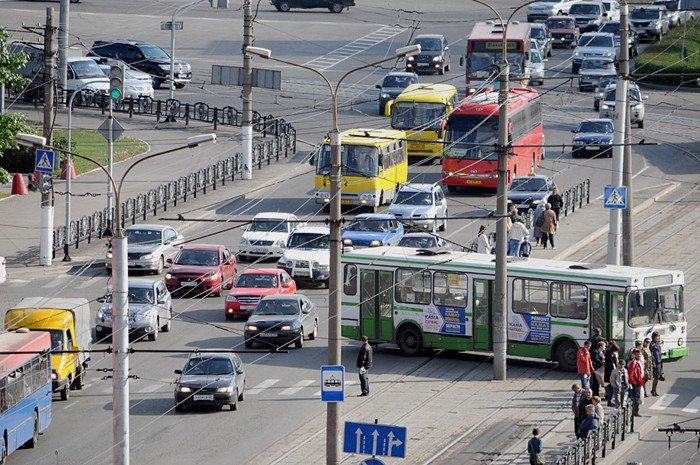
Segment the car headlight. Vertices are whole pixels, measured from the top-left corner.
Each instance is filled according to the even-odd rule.
[[[610,108],[609,105],[605,104],[602,104],[601,107],[601,109],[606,110]]]
[[[633,107],[633,109],[638,110],[642,110],[643,107],[642,104],[635,104]]]
[[[166,279],[172,279],[175,277],[170,273],[166,273],[165,278]]]
[[[257,326],[253,325],[246,325],[244,330],[257,331]]]
[[[218,277],[218,273],[209,273],[211,274],[204,275],[203,278],[205,280],[216,280]]]
[[[319,269],[319,263],[317,262],[312,262],[312,269],[317,269],[315,270]]]
[[[583,141],[579,140],[574,140],[573,143],[573,145],[585,145],[585,143]]]
[[[364,193],[366,194],[361,194],[359,198],[361,202],[366,202],[374,199],[375,195],[376,194]]]
[[[573,56],[575,57],[579,57],[581,56],[581,52],[577,51],[574,51]]]
[[[104,318],[105,314],[103,311],[104,310],[100,308],[97,313],[96,316],[97,319],[101,319]]]
[[[58,379],[58,376],[56,372],[52,371],[51,375],[51,379],[54,380]]]
[[[226,302],[237,302],[237,300],[236,296],[232,295],[228,295],[226,298]]]
[[[369,247],[379,247],[383,245],[382,241],[376,240],[374,240],[369,243]]]
[[[613,55],[612,52],[607,52],[602,55],[606,57],[611,57]]]
[[[329,265],[319,265],[319,270],[322,271],[329,271],[330,268]]]
[[[109,251],[105,253],[105,257],[108,259],[111,259],[112,257],[112,253],[113,252]]]
[[[437,56],[433,57],[432,61],[435,62],[439,62],[443,60],[443,57],[441,56]]]
[[[178,392],[188,393],[191,392],[191,388],[186,386],[178,386],[177,389]]]
[[[390,98],[390,95],[387,93],[381,93],[379,98],[386,99]]]
[[[171,68],[169,64],[159,64],[158,67],[165,71],[170,71]]]
[[[277,240],[274,244],[274,246],[279,247],[284,247],[286,245],[286,241],[283,239],[279,239],[281,240]]]
[[[280,326],[280,330],[284,331],[288,331],[292,330],[292,326],[290,325],[285,325],[281,327]]]
[[[227,386],[225,387],[221,387],[217,388],[216,392],[219,393],[231,393],[233,390],[231,386]]]
[[[151,253],[146,253],[148,254],[141,255],[141,257],[140,258],[144,260],[149,260],[153,259],[153,254]]]
[[[330,197],[330,193],[327,191],[319,191],[315,193],[315,196],[322,199],[329,199]]]
[[[409,56],[408,58],[407,56],[407,61],[414,61],[414,57],[413,56]]]
[[[239,243],[241,245],[249,245],[249,241],[244,237],[241,237]]]

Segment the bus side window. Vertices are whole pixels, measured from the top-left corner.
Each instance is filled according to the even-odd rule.
[[[357,267],[354,265],[345,265],[344,274],[344,291],[345,295],[356,295],[357,291]]]
[[[548,283],[542,280],[528,279],[524,279],[518,278],[513,280],[513,293],[512,310],[516,313],[521,313],[541,315],[548,315]]]

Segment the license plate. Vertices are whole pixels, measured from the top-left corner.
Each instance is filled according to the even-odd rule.
[[[263,254],[267,253],[267,250],[265,249],[259,248],[255,248],[257,249],[253,249],[253,253]]]
[[[184,282],[180,282],[181,286],[186,287],[196,287],[197,283],[194,281],[186,281]]]
[[[275,332],[266,331],[260,334],[263,337],[277,337],[279,333]]]
[[[251,310],[255,309],[255,306],[253,305],[241,305],[240,308],[242,310]]]
[[[587,146],[586,145],[585,150],[589,150],[593,151],[594,150],[598,150],[598,147],[596,146]]]
[[[214,400],[214,396],[212,395],[204,395],[200,394],[198,395],[194,395],[193,398],[194,401],[212,401]]]
[[[430,65],[427,63],[419,63],[418,66],[421,67],[426,67]]]
[[[466,180],[467,185],[468,184],[472,184],[477,185],[482,183],[482,181],[478,180]]]
[[[129,261],[128,264],[129,268],[130,267],[136,266],[136,263],[133,261]]]
[[[346,200],[341,200],[341,204],[349,205],[354,203],[352,202],[354,201],[350,200],[344,199]]]

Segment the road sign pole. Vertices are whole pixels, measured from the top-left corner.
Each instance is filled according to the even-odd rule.
[[[622,262],[624,266],[633,266],[634,262],[634,232],[633,228],[632,161],[631,134],[631,113],[628,107],[624,123],[625,138],[623,169],[623,183],[627,188],[627,208],[623,209],[622,216],[623,245]],[[629,8],[627,3],[623,3],[620,8],[620,44],[628,44],[628,12]],[[621,46],[620,55],[620,73],[627,80],[630,71],[629,56],[629,46]]]
[[[45,69],[43,86],[44,94],[43,135],[50,146],[52,142],[52,131],[55,111],[54,102],[54,84],[53,80],[55,65],[55,37],[56,31],[53,20],[53,8],[48,7],[46,11],[46,24],[44,34],[44,69]],[[40,266],[51,266],[53,255],[53,236],[54,200],[53,185],[51,181],[44,183],[45,175],[50,181],[51,173],[41,175],[41,210],[40,255]],[[45,184],[51,187],[48,189],[43,189]]]
[[[252,55],[245,53],[245,48],[253,45],[253,34],[252,5],[251,0],[244,0],[244,29],[243,33],[244,37],[243,54],[243,111],[242,134],[243,168],[242,179],[247,180],[252,179],[252,167],[253,163],[252,150],[252,121],[253,117],[252,100]]]
[[[109,175],[113,177],[113,161],[114,139],[114,129],[113,106],[113,102],[111,98],[109,99],[108,130],[108,167]],[[114,232],[113,195],[114,195],[111,182],[108,179],[107,184],[107,208],[108,224],[112,232]],[[119,208],[118,204],[116,207]]]

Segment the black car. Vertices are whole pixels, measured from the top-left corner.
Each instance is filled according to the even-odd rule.
[[[638,55],[638,35],[634,25],[630,22],[628,22],[628,38],[629,56],[633,57]],[[620,21],[608,21],[601,26],[598,32],[613,33],[615,39],[615,43],[619,48],[620,44]]]
[[[341,13],[343,9],[355,6],[354,0],[270,0],[270,4],[274,6],[278,11],[287,12],[292,8],[301,8],[305,9],[316,8],[326,8],[333,13]]]
[[[612,157],[613,142],[614,134],[614,122],[610,119],[591,119],[582,121],[576,130],[571,130],[575,134],[572,142],[572,158],[579,158],[584,157],[588,158],[595,157]]]
[[[377,84],[376,88],[380,90],[379,103],[379,115],[384,117],[386,105],[389,101],[394,99],[409,85],[418,83],[418,78],[416,74],[412,72],[391,72],[386,75],[381,84]]]
[[[530,175],[518,176],[514,177],[508,190],[507,200],[515,205],[519,213],[524,213],[531,209],[535,209],[540,203],[546,201],[555,185],[552,179],[544,175],[528,174]]]
[[[174,370],[179,376],[175,383],[175,410],[179,412],[187,407],[204,406],[216,406],[220,407],[229,406],[230,410],[237,410],[239,401],[244,401],[245,373],[242,361],[237,354],[229,353],[193,353],[189,358],[183,370]]]
[[[87,56],[92,57],[98,57],[111,58],[122,61],[134,68],[149,74],[154,78],[153,88],[160,88],[162,84],[170,79],[170,55],[161,48],[155,45],[143,42],[133,41],[115,41],[97,40],[93,45]],[[182,88],[192,80],[192,72],[190,64],[177,58],[174,62],[174,77],[175,87]]]
[[[262,299],[244,326],[245,348],[252,348],[255,341],[270,345],[281,346],[294,342],[296,348],[302,348],[305,339],[314,340],[318,333],[318,314],[315,304],[302,294],[281,294],[267,296]]]
[[[406,72],[431,72],[436,71],[441,75],[450,70],[450,64],[451,60],[450,56],[448,43],[446,39],[443,35],[435,34],[423,34],[415,37],[410,45],[421,45],[421,51],[419,54],[407,57],[406,66]]]

